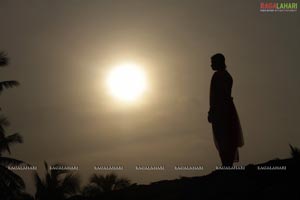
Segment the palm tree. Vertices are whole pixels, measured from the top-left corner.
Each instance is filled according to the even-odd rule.
[[[18,194],[25,188],[25,186],[24,182],[21,177],[16,174],[12,171],[8,169],[8,166],[15,166],[23,164],[25,162],[15,159],[4,156],[3,155],[4,152],[8,152],[10,155],[10,146],[13,144],[18,143],[22,143],[23,141],[22,137],[17,133],[7,136],[5,135],[5,131],[4,126],[8,126],[9,124],[6,118],[2,117],[0,119],[0,178],[1,176],[0,183],[0,196],[4,197],[7,199],[15,197]]]
[[[49,170],[49,168],[47,163],[45,160],[44,164],[46,172],[45,174],[45,178],[41,179],[39,175],[36,172],[34,176],[36,188],[35,200],[63,200],[76,194],[79,192],[80,185],[80,181],[78,176],[74,174],[67,170]],[[62,166],[59,164],[57,164],[53,167]]]
[[[24,162],[19,160],[3,156],[3,153],[7,152],[11,154],[10,147],[13,144],[20,143],[24,142],[20,134],[16,133],[6,136],[4,127],[7,127],[9,124],[8,120],[4,117],[0,117],[0,178],[0,193],[1,199],[15,199],[18,195],[22,193],[22,191],[25,187],[24,180],[23,182],[22,178],[10,170],[9,171],[8,166],[15,165],[13,166],[24,164]],[[13,80],[8,81],[0,81],[0,93],[5,89],[13,87],[20,85],[18,82]],[[9,61],[8,57],[4,52],[0,52],[0,67],[4,67],[8,65]]]
[[[130,181],[126,178],[119,178],[116,174],[112,173],[106,175],[102,175],[94,174],[90,177],[89,183],[90,182],[83,190],[83,196],[90,198],[94,198],[104,193],[126,188],[130,186]]]
[[[299,149],[296,147],[294,147],[290,144],[289,144],[291,151],[292,158],[297,159],[299,160],[300,158],[300,149]]]

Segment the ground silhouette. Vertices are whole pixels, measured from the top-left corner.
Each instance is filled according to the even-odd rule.
[[[117,199],[130,199],[157,200],[161,199],[168,200],[178,200],[187,199],[191,200],[196,199],[214,199],[218,198],[225,199],[247,199],[251,200],[260,198],[275,199],[300,199],[300,195],[298,183],[300,179],[300,175],[299,171],[300,167],[300,158],[290,158],[288,159],[277,159],[264,163],[256,165],[251,164],[246,166],[245,170],[235,171],[217,170],[205,176],[178,179],[155,182],[149,185],[133,185],[126,189],[103,194],[100,199],[114,200]],[[270,166],[286,166],[286,170],[260,170],[264,167],[268,167]]]

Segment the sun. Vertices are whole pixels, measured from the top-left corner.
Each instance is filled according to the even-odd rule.
[[[127,64],[122,64],[112,69],[109,73],[106,81],[108,89],[108,90],[112,96],[122,101],[129,102],[135,101],[135,100],[139,99],[144,92],[145,92],[147,84],[146,81],[146,77],[144,72],[138,65],[130,63],[125,63]]]

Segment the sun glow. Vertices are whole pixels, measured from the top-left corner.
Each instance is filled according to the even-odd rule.
[[[120,100],[130,102],[138,99],[143,94],[146,89],[146,77],[144,72],[141,68],[134,64],[125,63],[111,70],[107,78],[107,84],[110,94]]]

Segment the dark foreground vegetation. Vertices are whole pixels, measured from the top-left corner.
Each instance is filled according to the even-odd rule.
[[[130,188],[103,195],[103,199],[141,199],[152,200],[163,199],[168,200],[191,199],[233,199],[259,199],[263,198],[270,199],[300,199],[300,194],[299,185],[300,175],[299,171],[300,167],[300,159],[291,158],[290,159],[278,160],[273,160],[263,164],[246,166],[245,170],[237,171],[217,170],[208,175],[199,177],[185,178],[167,181],[160,181],[149,185],[139,186],[131,186]],[[258,166],[262,168],[264,166],[286,166],[286,170],[258,170]]]
[[[129,179],[121,178],[114,174],[103,175],[95,174],[91,176],[89,184],[80,189],[79,184],[79,179],[74,175],[64,172],[60,174],[54,174],[48,171],[46,172],[45,177],[41,178],[36,176],[36,183],[37,191],[34,196],[22,192],[13,197],[0,198],[6,200],[10,200],[14,199],[19,200],[105,200],[133,199],[156,200],[164,199],[168,200],[195,199],[214,199],[218,198],[233,199],[259,199],[263,198],[270,199],[300,199],[299,181],[300,179],[300,166],[299,151],[296,148],[292,158],[284,159],[277,159],[264,163],[256,165],[247,165],[244,170],[216,170],[207,175],[198,177],[184,177],[174,180],[165,180],[156,182],[146,185],[130,184]],[[286,170],[281,167],[285,166]]]

